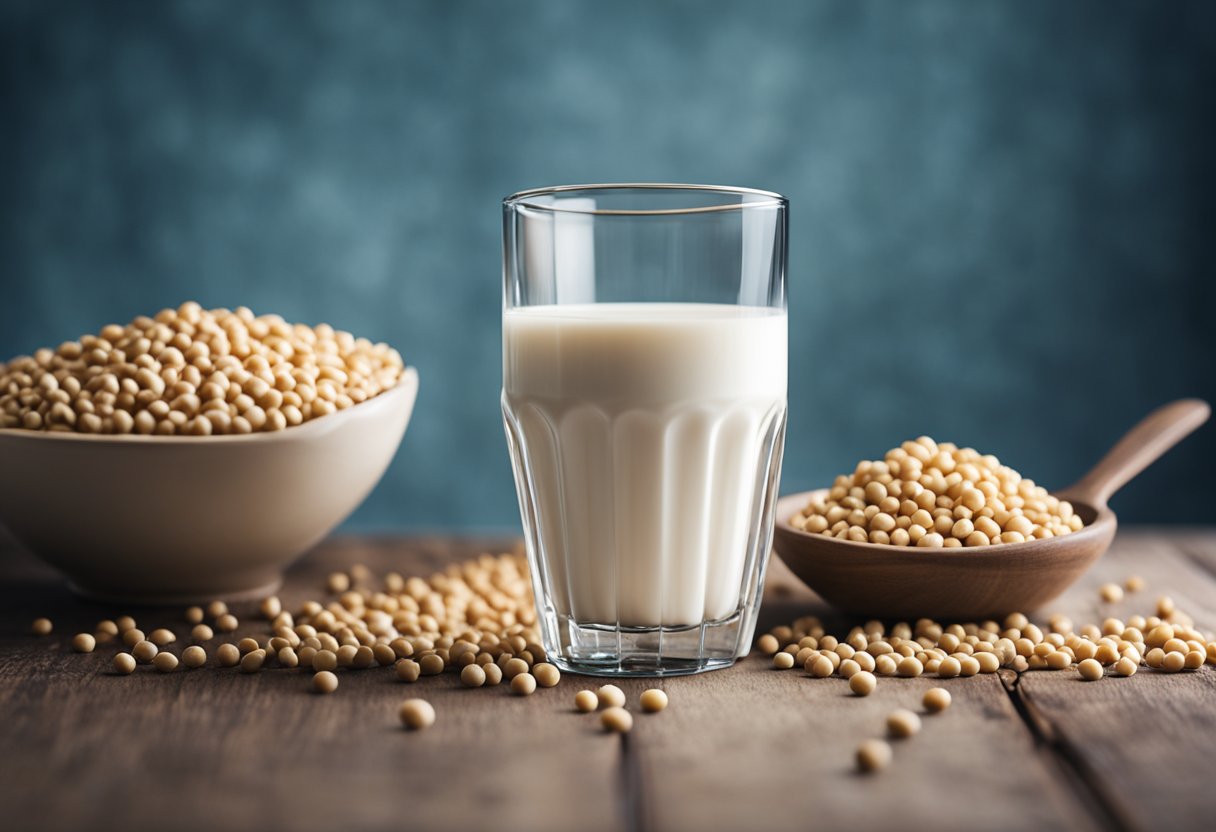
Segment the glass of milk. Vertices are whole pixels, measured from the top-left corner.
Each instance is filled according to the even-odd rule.
[[[778,194],[742,188],[688,185],[591,185],[523,191],[504,200],[503,408],[543,641],[549,660],[564,670],[601,675],[675,675],[726,667],[749,650],[771,542],[786,418],[787,368],[786,270],[788,201]]]

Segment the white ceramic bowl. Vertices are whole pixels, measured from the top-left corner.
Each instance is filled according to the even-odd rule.
[[[108,436],[0,429],[0,523],[32,552],[63,572],[77,592],[102,599],[156,603],[196,602],[212,598],[254,597],[275,591],[284,568],[338,525],[362,502],[382,476],[398,448],[411,415],[418,388],[418,372],[408,367],[397,387],[356,406],[281,432],[214,437]]]

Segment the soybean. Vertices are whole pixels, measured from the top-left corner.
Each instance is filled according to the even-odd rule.
[[[919,716],[913,712],[906,709],[897,709],[887,717],[887,728],[890,735],[896,738],[908,738],[918,733],[921,727],[921,722]]]
[[[607,732],[622,733],[627,733],[632,729],[633,723],[632,715],[622,706],[610,706],[601,715],[601,725]]]
[[[807,660],[804,668],[807,673],[816,678],[825,678],[829,676],[834,672],[835,668],[830,659],[825,655],[821,654]]]
[[[922,699],[922,703],[928,712],[933,713],[939,713],[945,710],[951,705],[952,699],[951,695],[948,690],[938,687],[927,690]]]
[[[171,631],[165,628],[158,628],[150,633],[147,638],[159,647],[163,647],[176,641],[176,635]]]
[[[539,686],[547,688],[551,688],[555,686],[559,683],[561,676],[559,671],[556,666],[548,663],[541,662],[534,665],[531,672]]]
[[[886,767],[892,759],[892,750],[889,744],[881,740],[871,739],[864,742],[859,746],[856,752],[856,760],[859,770],[866,773],[876,772]]]
[[[424,699],[407,699],[400,705],[399,716],[402,723],[408,730],[419,730],[427,728],[434,724],[436,716],[433,706]]]
[[[869,695],[876,689],[876,677],[871,673],[866,671],[858,670],[849,679],[849,685],[850,689],[855,695],[864,697]]]
[[[475,664],[468,664],[461,670],[460,677],[461,682],[465,687],[474,688],[484,686],[486,679],[486,674],[482,666]]]
[[[600,707],[606,708],[615,707],[624,707],[626,700],[625,693],[618,687],[611,684],[607,684],[600,687],[597,692],[597,696]]]
[[[182,654],[182,663],[189,668],[197,668],[201,667],[205,664],[207,656],[205,651],[201,646],[194,645],[186,648]]]
[[[537,683],[535,678],[531,673],[525,672],[517,675],[510,679],[510,688],[512,694],[522,696],[530,696],[536,689]]]
[[[662,689],[648,689],[642,693],[639,699],[639,703],[643,711],[650,713],[656,713],[665,709],[668,704],[668,696]]]
[[[1082,678],[1087,681],[1095,681],[1102,678],[1104,674],[1104,670],[1101,664],[1095,659],[1088,658],[1081,661],[1078,666],[1078,670]]]
[[[150,663],[159,651],[156,645],[151,642],[146,640],[142,640],[133,647],[131,652],[135,659],[141,663]]]
[[[246,654],[240,661],[240,669],[242,673],[255,673],[259,671],[263,668],[267,654],[265,650],[260,648]]]

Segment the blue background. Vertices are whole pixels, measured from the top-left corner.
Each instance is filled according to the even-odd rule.
[[[0,358],[25,352],[188,299],[331,324],[393,343],[422,374],[420,403],[398,458],[351,528],[501,528],[519,525],[500,417],[500,198],[523,187],[579,182],[664,181],[727,183],[779,190],[791,198],[791,409],[783,491],[809,488],[905,439],[925,432],[993,453],[1051,488],[1076,479],[1121,432],[1155,405],[1185,394],[1216,398],[1213,276],[1216,3],[518,2],[30,3],[0,4]],[[1216,521],[1215,429],[1210,426],[1120,494],[1114,504],[1124,521]]]

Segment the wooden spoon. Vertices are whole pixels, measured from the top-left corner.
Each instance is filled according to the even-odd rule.
[[[1187,398],[1158,408],[1126,434],[1087,475],[1055,496],[1069,500],[1086,525],[1079,531],[1058,537],[976,548],[935,549],[852,542],[800,530],[790,525],[790,519],[826,489],[787,496],[778,501],[774,545],[781,558],[800,579],[832,605],[847,612],[887,619],[979,620],[1018,611],[1029,612],[1054,599],[1081,576],[1108,548],[1116,532],[1117,519],[1106,503],[1112,494],[1207,420],[1211,410],[1206,402]]]

